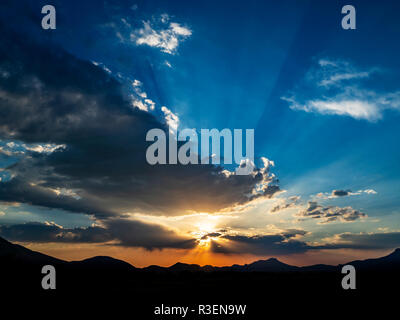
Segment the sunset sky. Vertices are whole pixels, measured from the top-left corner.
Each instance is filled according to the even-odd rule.
[[[399,23],[400,3],[396,1],[351,1],[357,12],[357,30],[344,30],[341,25],[343,1],[124,1],[0,1],[0,237],[62,259],[76,260],[98,255],[107,255],[125,260],[139,267],[155,264],[166,266],[178,261],[197,264],[228,265],[275,257],[290,264],[337,263],[383,255],[400,246],[400,59]],[[168,132],[168,127],[178,129],[255,129],[255,172],[246,176],[235,175],[235,165],[149,165],[146,161],[146,131],[157,127]],[[41,28],[41,7],[50,3],[56,8],[57,26],[54,31]]]

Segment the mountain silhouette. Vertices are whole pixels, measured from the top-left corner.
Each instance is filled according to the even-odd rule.
[[[242,271],[255,272],[285,272],[296,271],[299,269],[298,267],[289,265],[282,262],[275,258],[271,258],[267,260],[260,260],[244,266],[244,270]]]
[[[220,271],[249,272],[323,272],[336,271],[345,264],[335,266],[329,265],[319,264],[301,267],[289,265],[282,262],[275,258],[271,258],[266,260],[259,260],[249,264],[240,265],[236,264],[231,266],[219,267],[209,265],[203,266],[195,264],[188,264],[179,262],[169,267],[164,267],[153,265],[142,268],[137,268],[124,261],[105,256],[98,256],[78,261],[67,262],[26,248],[22,246],[12,243],[0,237],[0,260],[3,265],[45,265],[47,264],[56,265],[78,269],[87,269],[128,271],[165,272],[216,272]],[[362,260],[357,260],[346,263],[352,265],[358,270],[396,270],[400,268],[400,248],[398,248],[390,254],[386,256],[378,258]]]
[[[160,317],[151,317],[155,305],[169,304],[195,305],[201,303],[231,303],[247,304],[249,308],[249,319],[258,319],[258,314],[264,314],[266,305],[286,313],[294,312],[293,316],[310,305],[310,299],[314,305],[323,305],[327,309],[332,306],[333,301],[338,305],[358,305],[357,312],[365,306],[366,299],[391,298],[385,293],[394,292],[400,285],[400,249],[380,258],[354,261],[347,263],[355,266],[357,273],[357,291],[344,290],[341,285],[342,278],[341,265],[332,266],[320,264],[303,267],[288,265],[275,258],[260,260],[248,264],[219,267],[209,265],[201,266],[195,264],[177,263],[168,267],[163,267],[154,265],[143,268],[137,268],[124,261],[105,256],[98,256],[78,261],[64,261],[28,249],[0,238],[0,281],[2,290],[9,298],[16,297],[19,301],[41,303],[46,302],[46,306],[57,304],[62,311],[66,304],[71,305],[90,305],[100,311],[106,306],[114,305],[112,311],[124,310],[126,315],[134,309],[134,314],[143,319],[160,319]],[[41,285],[43,278],[42,267],[49,264],[55,266],[57,278],[57,290],[43,290]]]
[[[116,259],[106,256],[98,256],[90,258],[80,261],[74,261],[70,262],[71,265],[78,268],[99,269],[109,269],[123,271],[134,271],[136,268],[130,264],[124,261]]]
[[[170,271],[178,272],[185,271],[201,271],[202,269],[199,265],[195,264],[187,264],[178,262],[167,269]]]
[[[395,269],[400,270],[400,248],[398,248],[390,254],[386,256],[378,258],[362,260],[358,260],[347,263],[348,264],[353,265],[356,269],[357,270],[379,270],[383,269],[385,270],[390,269],[388,270]]]
[[[22,267],[27,266],[38,266],[50,265],[75,268],[76,269],[110,269],[122,271],[134,271],[136,268],[124,261],[105,256],[100,256],[94,257],[80,261],[75,261],[69,262],[59,259],[31,250],[19,245],[10,242],[0,237],[0,260],[2,265],[9,265]]]
[[[4,239],[0,237],[0,259],[3,264],[21,263],[28,264],[49,264],[58,265],[66,262],[52,257],[41,253],[30,250],[22,246],[15,244],[13,244]]]

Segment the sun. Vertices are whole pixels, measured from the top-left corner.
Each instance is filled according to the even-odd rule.
[[[216,240],[216,237],[212,235],[215,234],[217,230],[216,227],[216,222],[214,221],[201,221],[196,224],[197,230],[191,233],[197,238],[198,242],[198,246],[203,248],[207,248],[209,247],[212,240]]]
[[[199,239],[198,240],[198,246],[201,247],[208,247],[210,246],[211,238],[206,235],[205,235]]]

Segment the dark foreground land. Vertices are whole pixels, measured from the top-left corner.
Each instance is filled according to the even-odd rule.
[[[373,311],[379,311],[378,319],[386,319],[391,309],[397,310],[400,284],[400,249],[387,256],[377,259],[350,262],[356,269],[356,290],[344,290],[341,285],[342,277],[341,266],[332,266],[320,265],[300,268],[284,264],[275,259],[259,261],[249,265],[223,268],[201,267],[195,265],[177,264],[169,268],[153,267],[138,269],[122,261],[106,257],[98,257],[76,262],[67,262],[44,255],[10,243],[0,238],[0,256],[1,312],[9,308],[16,319],[28,315],[32,317],[36,314],[45,318],[57,318],[62,315],[76,319],[101,317],[117,319],[268,319],[276,317],[285,318],[318,318],[335,317],[346,319],[353,317],[361,318],[366,315],[371,316]],[[204,314],[199,312],[199,305],[246,305],[245,314],[235,315]],[[44,276],[41,272],[42,267],[49,264],[56,268],[56,290],[42,290],[41,281]],[[184,318],[182,314],[171,314],[158,315],[154,313],[162,304],[165,312],[168,307],[188,307],[188,313]],[[390,318],[399,318],[396,310]],[[210,311],[209,307],[204,307],[204,312]]]

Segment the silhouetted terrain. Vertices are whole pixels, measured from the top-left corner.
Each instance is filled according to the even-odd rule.
[[[295,316],[301,314],[314,315],[317,306],[330,307],[329,313],[340,315],[344,313],[357,315],[379,305],[383,298],[388,303],[399,287],[400,249],[382,258],[348,262],[357,269],[357,290],[343,290],[341,286],[342,277],[341,266],[318,265],[303,267],[290,266],[274,258],[254,262],[250,264],[226,267],[200,266],[192,264],[178,263],[170,267],[151,266],[140,269],[120,260],[100,256],[81,261],[67,262],[16,245],[0,238],[1,289],[9,298],[26,303],[45,303],[49,306],[60,308],[79,306],[91,307],[100,312],[119,312],[123,310],[131,313],[134,320],[136,315],[141,315],[141,319],[179,319],[181,316],[154,316],[154,308],[160,304],[177,306],[182,305],[195,306],[199,304],[247,304],[246,316],[235,316],[239,319],[259,319],[262,314],[266,320],[272,312],[279,311],[288,316]],[[41,286],[41,267],[47,263],[55,266],[57,273],[57,290],[43,290]],[[216,319],[222,316],[197,316],[186,316],[187,319]],[[352,310],[345,309],[350,306]]]

